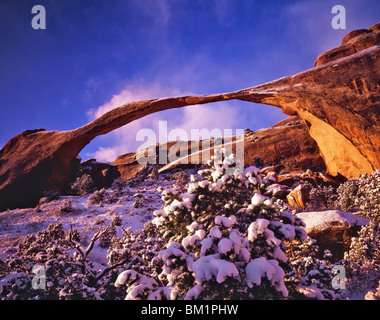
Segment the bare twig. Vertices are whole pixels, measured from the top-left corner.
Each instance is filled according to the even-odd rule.
[[[117,268],[122,266],[123,265],[128,262],[128,258],[126,258],[124,259],[118,263],[115,264],[111,266],[106,268],[96,277],[96,281],[97,281],[107,274],[109,272]]]
[[[124,258],[122,261],[104,269],[103,271],[96,275],[96,271],[91,270],[87,263],[88,256],[92,250],[96,241],[103,235],[107,228],[101,228],[95,233],[86,249],[77,241],[73,239],[72,234],[73,234],[71,225],[71,230],[69,234],[69,240],[75,247],[78,250],[82,257],[82,261],[79,263],[71,263],[75,265],[82,267],[83,271],[88,273],[92,279],[90,281],[95,283],[111,271],[123,265],[128,262],[128,258]]]

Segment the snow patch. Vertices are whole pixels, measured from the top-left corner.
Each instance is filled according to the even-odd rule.
[[[235,277],[239,275],[239,273],[234,263],[224,260],[222,260],[218,254],[213,254],[215,255],[210,255],[199,258],[198,260],[194,262],[193,267],[195,278],[198,283],[202,283],[204,281],[208,281],[215,277],[217,282],[221,283],[225,281],[227,277]]]

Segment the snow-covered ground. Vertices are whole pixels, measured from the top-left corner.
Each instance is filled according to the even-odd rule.
[[[71,227],[79,232],[81,236],[90,240],[100,227],[109,225],[112,220],[116,217],[121,218],[121,227],[116,229],[120,232],[124,229],[130,228],[134,231],[142,229],[145,222],[153,218],[153,211],[160,209],[163,204],[158,188],[173,189],[173,182],[161,179],[155,180],[146,180],[137,186],[133,187],[127,186],[119,197],[117,202],[100,204],[92,204],[89,200],[89,195],[81,196],[63,196],[56,200],[40,205],[39,210],[33,208],[9,210],[0,213],[0,259],[4,259],[11,254],[16,252],[18,238],[34,234],[45,229],[50,224],[54,224],[61,223],[65,230],[69,230]],[[93,261],[105,265],[108,261],[106,257],[106,253],[107,249],[102,248],[96,244],[95,248],[91,253]],[[69,213],[62,213],[61,208],[66,200],[71,201],[73,210]],[[111,193],[111,189],[106,190]]]
[[[64,230],[76,229],[84,245],[90,241],[100,228],[107,226],[117,217],[121,223],[116,229],[118,238],[122,237],[123,230],[130,228],[134,232],[143,228],[146,221],[160,222],[160,213],[169,213],[161,209],[165,202],[161,199],[163,189],[170,190],[178,188],[174,185],[173,176],[162,173],[155,179],[148,178],[138,183],[127,184],[112,201],[94,202],[95,193],[83,196],[63,196],[58,199],[42,204],[36,208],[18,209],[0,212],[0,262],[16,252],[19,239],[46,229],[51,224],[62,224]],[[195,259],[195,254],[189,254],[190,261],[183,251],[179,250],[180,243],[170,242],[167,248],[157,253],[162,261],[169,257],[182,255],[191,266],[195,278],[199,283],[207,281],[214,277],[218,283],[222,283],[228,277],[237,277],[239,272],[234,263],[220,258],[234,247],[235,254],[247,264],[245,268],[246,284],[250,287],[261,284],[261,279],[265,276],[278,291],[287,297],[287,290],[282,280],[284,275],[276,260],[268,260],[260,257],[250,260],[249,251],[241,244],[253,243],[258,233],[266,234],[271,243],[278,247],[281,241],[273,237],[273,232],[267,230],[268,220],[258,219],[250,224],[245,242],[237,230],[231,230],[223,237],[219,228],[230,228],[237,223],[235,215],[227,217],[216,215],[214,221],[216,226],[212,227],[206,240],[206,231],[195,227],[194,223],[188,226],[191,231],[197,230],[194,234],[183,239],[182,244],[184,248],[192,246],[196,240],[201,241],[201,258]],[[328,211],[304,212],[296,214],[305,224],[305,230],[350,225],[364,226],[370,221],[350,213],[337,210],[326,210]],[[359,286],[354,282],[354,290],[341,293],[341,298],[354,299],[363,299],[369,290],[376,291],[378,279],[374,282],[369,278],[361,277],[355,282],[362,282]],[[88,257],[98,272],[104,269],[109,261],[107,255],[108,248],[101,247],[98,240]],[[250,206],[259,206],[269,199],[256,191],[252,197]],[[286,223],[281,230],[281,234],[287,239],[293,239],[295,234],[294,228]],[[189,193],[184,193],[183,202],[174,201],[169,206],[172,211],[180,204],[185,206],[190,205],[188,199]],[[197,298],[202,290],[199,284],[188,291],[187,298]],[[318,297],[318,291],[311,291],[310,287],[301,287],[307,297]],[[215,241],[218,241],[216,254],[203,255]],[[132,270],[126,270],[120,274],[116,284],[124,285],[124,276]],[[207,180],[192,183],[189,187],[196,185],[203,188],[211,183]],[[218,182],[223,180],[222,176],[219,181],[215,171],[211,175],[217,182],[210,190],[217,190]],[[272,257],[285,262],[287,257],[280,258],[279,252],[284,255],[279,249]],[[66,212],[62,209],[68,201],[72,208]],[[116,191],[111,188],[105,191],[110,196]],[[253,183],[258,182],[250,175],[246,178]],[[291,213],[284,212],[283,217],[295,217]],[[316,268],[310,271],[310,276],[319,272]],[[171,274],[165,274],[170,279],[174,279]],[[15,271],[12,276],[19,274]],[[191,169],[188,173],[195,173]],[[286,234],[293,235],[287,238]],[[157,210],[156,215],[152,213]],[[70,254],[75,252],[74,248]]]

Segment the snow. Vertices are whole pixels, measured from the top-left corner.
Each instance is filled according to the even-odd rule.
[[[119,287],[124,285],[129,279],[136,280],[139,274],[141,276],[139,273],[133,270],[127,270],[120,273],[115,282],[115,287]]]
[[[143,276],[139,281],[139,284],[135,286],[132,286],[128,288],[127,293],[128,293],[125,299],[126,300],[141,300],[138,296],[146,290],[151,290],[158,286],[158,284],[154,279]]]
[[[234,263],[224,260],[220,259],[219,253],[218,254],[210,255],[199,258],[198,260],[194,262],[193,267],[195,278],[198,283],[202,283],[204,281],[208,281],[215,277],[217,282],[221,283],[225,281],[227,277],[235,277],[239,275],[239,273]]]
[[[280,261],[285,262],[288,260],[287,256],[285,254],[279,246],[277,247],[275,247],[273,251],[273,258]]]
[[[283,211],[281,214],[282,217],[287,219],[289,220],[291,224],[295,224],[296,218],[297,216],[286,211]]]
[[[199,241],[203,240],[205,236],[205,231],[202,229],[200,229],[196,231],[194,235],[190,235],[186,237],[182,240],[182,245],[186,248],[193,246]]]
[[[267,228],[270,224],[269,220],[263,219],[257,219],[256,221],[252,222],[248,228],[248,241],[253,242],[254,242],[258,237],[263,236],[269,246],[273,247],[278,246],[281,244],[281,240],[277,239],[274,234],[275,233],[271,230]]]
[[[199,227],[199,223],[196,221],[195,221],[190,224],[190,225],[186,227],[189,231],[193,232]]]
[[[299,292],[305,295],[307,298],[321,300],[325,300],[324,296],[318,288],[309,286],[300,286],[296,288],[298,292]]]
[[[307,233],[308,233],[315,229],[322,230],[330,229],[332,225],[335,228],[343,228],[351,226],[358,226],[369,225],[370,220],[366,218],[360,217],[351,213],[338,210],[326,210],[328,211],[305,212],[298,213],[297,216],[304,222],[306,226],[305,228]]]
[[[233,226],[236,222],[237,221],[236,216],[232,215],[229,217],[219,216],[219,215],[215,217],[215,224],[221,225],[227,228],[229,228]]]
[[[208,250],[212,247],[214,240],[214,238],[213,237],[209,237],[201,241],[201,255],[205,255],[205,254],[207,251]]]
[[[164,286],[166,287],[161,287],[156,290],[151,292],[148,296],[148,300],[160,300],[163,298],[161,297],[162,295],[168,300],[175,300],[178,295],[179,292],[178,291],[175,287],[169,286]]]
[[[158,257],[164,261],[165,261],[169,259],[169,257],[173,256],[178,257],[182,259],[186,259],[186,255],[183,251],[179,249],[181,246],[182,245],[176,242],[171,242],[168,244],[168,248],[160,251],[158,255]]]
[[[248,167],[243,171],[242,175],[247,177],[255,175],[255,176],[259,174],[260,171],[261,170],[254,166],[250,166]]]
[[[215,170],[211,175],[213,177],[213,181],[216,182],[222,175],[223,177],[223,169],[221,168],[219,168]]]
[[[252,288],[254,284],[259,285],[261,284],[261,281],[264,276],[269,280],[272,279],[273,275],[276,273],[276,269],[270,264],[268,262],[265,257],[261,257],[252,260],[249,262],[245,269],[246,273],[246,279],[247,285],[251,288]]]
[[[243,249],[242,247],[239,254],[239,258],[240,258],[247,263],[248,263],[249,259],[250,261],[251,256],[250,252],[247,248],[243,247]]]
[[[278,261],[274,260],[268,260],[264,257],[260,257],[252,260],[249,262],[245,269],[246,273],[246,281],[247,285],[251,288],[255,285],[261,285],[262,278],[267,278],[275,288],[277,291],[281,292],[284,297],[287,297],[288,291],[284,283],[284,278],[285,274],[282,268],[279,266]]]
[[[294,226],[293,226],[289,224],[284,224],[280,227],[279,231],[283,234],[284,238],[288,240],[292,240],[294,239],[296,234]]]
[[[234,245],[237,245],[241,244],[242,238],[240,233],[239,230],[235,229],[232,229],[230,232],[229,237]]]
[[[187,292],[185,299],[197,299],[203,291],[202,282],[214,279],[220,284],[230,277],[240,277],[239,271],[245,274],[244,280],[249,287],[262,284],[262,279],[266,278],[285,298],[288,293],[284,283],[284,272],[278,263],[288,261],[280,241],[275,236],[274,231],[283,235],[284,239],[291,241],[297,234],[306,239],[306,231],[300,226],[306,226],[306,230],[317,227],[328,228],[337,222],[344,226],[349,225],[369,225],[369,220],[350,213],[334,210],[316,212],[303,212],[296,215],[283,211],[281,215],[283,222],[260,218],[250,223],[245,233],[236,229],[237,218],[233,215],[227,217],[218,214],[214,220],[215,225],[206,233],[199,221],[193,221],[187,228],[190,234],[180,242],[171,242],[157,254],[164,264],[161,276],[168,280],[168,285],[161,288],[155,280],[132,270],[123,271],[118,276],[114,285],[120,287],[128,284],[127,299],[138,299],[144,291],[149,291],[149,299],[175,299],[179,292],[172,286],[181,274],[180,270],[171,268],[173,256],[185,262],[189,271],[194,273],[197,284]],[[67,196],[41,205],[38,213],[34,208],[10,210],[0,213],[0,258],[16,251],[17,238],[46,229],[49,224],[62,223],[65,230],[69,230],[71,226],[88,240],[101,227],[110,223],[114,217],[121,217],[122,225],[117,228],[118,235],[122,236],[122,229],[131,228],[134,232],[141,229],[146,221],[152,221],[157,225],[162,224],[173,211],[180,212],[182,208],[190,209],[195,196],[190,190],[192,185],[193,190],[200,187],[218,191],[229,181],[230,176],[222,174],[223,170],[218,172],[219,179],[213,184],[207,181],[195,182],[194,176],[187,193],[179,194],[179,199],[161,209],[163,203],[160,190],[173,190],[173,181],[144,181],[139,187],[127,187],[116,203],[92,204],[89,200],[89,196]],[[262,257],[252,259],[251,254],[252,242],[261,237],[273,250],[273,260]],[[102,248],[96,243],[94,249],[88,257],[98,269],[107,268],[107,248]],[[240,176],[254,184],[261,183],[257,175],[260,169],[250,166]],[[325,299],[318,288],[303,286],[296,289],[310,298]],[[272,205],[271,199],[255,191],[250,206]],[[61,214],[60,208],[64,200],[72,201],[73,213]],[[198,259],[183,248],[201,245]],[[223,255],[233,252],[239,261],[235,263],[222,259]],[[16,271],[0,280],[1,284],[19,276]],[[135,198],[146,200],[140,208],[133,208]],[[249,210],[241,209],[236,212],[240,215],[248,214]],[[319,270],[310,270],[309,275],[316,275]],[[216,254],[206,256],[211,250]]]
[[[260,206],[262,204],[268,199],[269,199],[268,197],[264,196],[259,193],[255,193],[251,200],[251,204],[256,207],[256,206]]]
[[[166,190],[171,190],[173,186],[172,181],[158,180],[153,181],[147,180],[135,187],[127,187],[123,190],[123,194],[118,197],[118,201],[113,203],[93,204],[89,201],[89,195],[81,196],[63,196],[56,200],[46,203],[40,205],[39,212],[35,208],[17,209],[0,212],[0,259],[4,259],[17,250],[17,240],[21,237],[30,235],[46,229],[49,224],[53,224],[62,223],[64,230],[76,229],[84,238],[91,239],[94,234],[102,227],[109,225],[113,218],[120,217],[122,221],[121,226],[116,228],[118,235],[122,236],[122,229],[126,229],[130,228],[134,232],[142,229],[146,221],[151,221],[155,218],[155,224],[160,224],[167,214],[165,210],[160,210],[163,204],[159,188]],[[103,268],[107,266],[107,248],[101,248],[97,241],[89,258],[95,259],[99,266]],[[73,212],[66,214],[61,213],[60,208],[65,200],[72,202]],[[132,207],[136,199],[132,196],[136,194],[140,194],[145,201],[141,207],[138,208]],[[183,206],[189,205],[185,202],[190,200],[192,195],[184,195],[185,203],[180,204]],[[112,193],[112,189],[107,189],[107,192]]]
[[[198,185],[202,188],[206,188],[208,186],[209,182],[207,180],[203,180],[199,182],[198,181]]]
[[[252,242],[254,241],[267,230],[267,228],[270,223],[268,220],[264,219],[257,219],[256,221],[252,222],[248,228],[248,240]]]
[[[218,250],[220,254],[224,254],[232,250],[234,246],[231,240],[226,238],[224,238],[220,240],[218,244]]]
[[[215,226],[210,229],[209,234],[210,236],[216,238],[220,238],[222,237],[222,233],[219,227],[220,226]]]
[[[199,296],[203,290],[203,288],[200,284],[196,284],[195,286],[188,291],[184,299],[185,300],[196,300]]]

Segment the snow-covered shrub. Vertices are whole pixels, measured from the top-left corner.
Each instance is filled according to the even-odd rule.
[[[331,186],[319,186],[311,188],[308,198],[307,209],[312,211],[317,210],[324,210],[331,209],[335,208],[338,196],[334,187],[330,185]]]
[[[175,182],[176,186],[177,186],[182,189],[183,189],[188,182],[189,178],[189,176],[187,172],[183,171],[179,171],[174,174],[173,173],[173,178]]]
[[[337,201],[337,205],[344,211],[353,211],[357,208],[358,204],[358,190],[359,184],[357,179],[351,179],[341,184],[337,189],[338,198]]]
[[[20,240],[17,252],[4,261],[7,267],[0,279],[0,299],[12,300],[23,299],[60,299],[64,300],[71,299],[122,299],[122,292],[113,285],[117,277],[119,267],[124,264],[125,260],[98,271],[93,264],[87,257],[96,242],[102,234],[101,230],[95,235],[86,249],[81,246],[79,233],[75,230],[64,231],[61,224],[48,225],[46,230],[28,236]],[[36,268],[43,273],[44,282],[40,282],[38,288],[33,287],[33,283],[36,279]]]
[[[116,226],[120,226],[121,224],[121,218],[117,217],[115,217],[111,222],[104,230],[100,236],[99,239],[99,246],[103,248],[105,248],[109,247],[113,239],[116,235]]]
[[[101,204],[102,202],[108,194],[105,188],[100,189],[102,190],[97,190],[93,193],[90,195],[88,199],[91,204]]]
[[[126,183],[120,178],[118,178],[114,180],[111,186],[111,190],[112,189],[114,194],[118,196],[122,195],[123,192],[125,187],[126,187]]]
[[[129,228],[123,230],[123,238],[114,238],[109,248],[107,255],[111,265],[118,263],[126,257],[129,259],[127,265],[131,264],[139,273],[148,270],[153,270],[152,266],[153,260],[161,249],[163,249],[165,244],[165,240],[158,236],[155,226],[149,221],[145,223],[143,230],[138,230],[134,232]]]
[[[88,199],[91,204],[96,204],[102,206],[106,204],[114,203],[118,201],[120,196],[123,191],[119,187],[115,187],[115,189],[105,190],[107,189],[103,188],[99,190],[94,191],[93,193],[89,195]]]
[[[363,290],[363,283],[367,287],[374,287],[377,283],[380,276],[380,169],[369,175],[359,175],[358,179],[352,179],[347,181],[338,188],[338,192],[340,196],[338,200],[340,204],[348,203],[347,208],[351,210],[359,210],[358,214],[370,219],[370,224],[366,226],[362,226],[357,237],[352,238],[350,250],[344,254],[345,264],[350,282],[350,286],[352,290]]]
[[[339,290],[333,290],[331,286],[331,282],[334,275],[332,274],[331,269],[333,268],[333,264],[328,259],[333,255],[327,250],[325,251],[325,255],[323,260],[317,258],[316,255],[318,247],[314,244],[315,240],[309,238],[307,241],[297,246],[301,251],[306,250],[301,254],[297,254],[290,258],[293,269],[289,275],[289,280],[290,284],[294,280],[298,284],[295,290],[309,298],[328,299],[332,299],[339,298]],[[299,298],[296,294],[294,298]]]
[[[272,175],[260,174],[260,169],[251,166],[239,171],[232,172],[236,160],[234,155],[226,155],[223,149],[209,163],[210,168],[199,171],[200,179],[191,176],[190,181],[184,192],[169,190],[162,191],[162,198],[165,203],[162,209],[154,212],[155,218],[151,223],[157,227],[156,231],[168,244],[144,265],[131,261],[126,271],[118,276],[117,287],[127,286],[127,298],[147,299],[151,298],[206,299],[282,299],[294,295],[302,295],[297,290],[297,286],[302,285],[303,291],[312,290],[319,293],[318,298],[324,297],[315,283],[310,283],[311,290],[302,280],[286,254],[289,244],[295,241],[301,242],[307,239],[303,223],[297,216],[283,210],[275,203],[277,199],[264,196],[266,189],[276,181]],[[290,273],[292,278],[290,283],[287,278]],[[323,282],[317,283],[323,288]]]
[[[81,177],[77,177],[75,182],[71,184],[71,189],[74,194],[82,196],[93,192],[95,188],[93,180],[89,174],[83,174]]]
[[[65,199],[62,203],[60,207],[60,213],[64,215],[69,214],[73,212],[73,208],[71,200]]]
[[[375,171],[370,175],[367,174],[359,175],[357,179],[351,179],[340,185],[337,190],[339,196],[337,202],[342,210],[349,211],[359,210],[361,215],[378,224],[380,221],[380,169]]]
[[[357,261],[361,259],[368,259],[376,261],[376,263],[380,265],[380,199],[380,170],[378,170],[369,175],[359,175],[358,180],[351,179],[338,188],[338,193],[340,194],[339,201],[346,199],[345,196],[349,193],[352,199],[356,199],[350,203],[354,203],[351,208],[355,207],[359,209],[359,214],[364,217],[370,219],[370,225],[362,227],[357,237],[352,239],[351,248],[347,255],[347,259]],[[353,194],[344,191],[348,190],[352,191],[353,189],[357,190]],[[352,187],[356,184],[357,188]]]
[[[373,291],[368,291],[366,295],[365,296],[365,300],[380,300],[380,282],[379,280],[378,286],[375,292]]]

